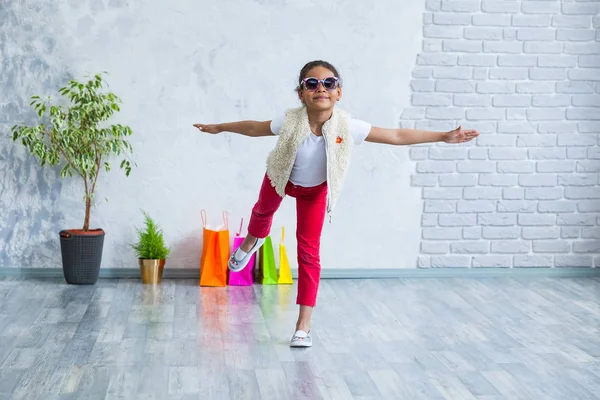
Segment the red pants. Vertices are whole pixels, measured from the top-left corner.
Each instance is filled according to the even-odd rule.
[[[326,211],[327,182],[311,188],[297,186],[288,181],[285,191],[286,195],[296,198],[297,220],[297,229],[296,233],[298,262],[298,287],[297,304],[315,307],[321,271],[320,260],[320,242]],[[265,175],[258,199],[253,209],[248,228],[249,234],[259,238],[263,238],[269,235],[274,214],[278,209],[283,199],[275,190],[266,174]]]

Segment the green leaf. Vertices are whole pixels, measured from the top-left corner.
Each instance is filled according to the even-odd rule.
[[[61,169],[60,174],[61,178],[65,178],[68,175],[70,175],[70,168],[68,164],[67,164]]]
[[[160,228],[156,222],[150,217],[148,213],[144,212],[144,229],[136,229],[137,233],[137,242],[131,246],[133,247],[139,259],[166,259],[170,252],[170,249],[165,244],[162,230]]]

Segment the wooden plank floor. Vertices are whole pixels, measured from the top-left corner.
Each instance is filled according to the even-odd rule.
[[[289,349],[288,344],[297,317],[296,286],[272,286],[201,288],[193,280],[166,280],[158,287],[145,286],[136,280],[100,280],[96,286],[70,286],[59,280],[25,280],[0,278],[0,399],[421,399],[600,399],[600,279],[594,278],[323,280],[313,323],[313,347],[309,349]]]

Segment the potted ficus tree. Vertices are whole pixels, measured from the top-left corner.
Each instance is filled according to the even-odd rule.
[[[170,250],[165,244],[163,233],[158,224],[151,218],[147,212],[143,212],[144,216],[144,230],[137,228],[137,242],[131,245],[137,254],[140,271],[143,284],[157,284],[161,283],[165,263]]]
[[[99,175],[102,169],[110,171],[109,159],[114,156],[120,156],[132,151],[131,145],[125,138],[133,133],[130,127],[119,124],[108,125],[108,121],[114,113],[120,111],[121,99],[112,93],[102,91],[105,85],[101,74],[97,74],[85,82],[80,82],[74,78],[58,91],[62,97],[62,104],[53,104],[50,97],[43,99],[38,96],[32,96],[30,105],[35,109],[39,118],[38,124],[33,126],[25,124],[15,125],[10,129],[14,141],[20,140],[29,150],[31,154],[39,158],[42,166],[47,165],[53,166],[62,165],[59,177],[64,178],[76,175],[82,179],[84,187],[85,214],[82,229],[67,229],[59,231],[64,278],[69,284],[94,284],[98,279],[105,233],[103,229],[90,227],[90,216]],[[128,177],[132,169],[130,161],[125,158],[120,162],[120,167]]]

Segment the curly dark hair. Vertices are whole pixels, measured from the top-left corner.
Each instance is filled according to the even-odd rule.
[[[302,87],[302,81],[306,76],[310,70],[316,67],[320,66],[328,69],[332,71],[336,77],[340,80],[339,85],[341,86],[342,81],[340,76],[337,70],[333,65],[326,61],[320,60],[316,60],[307,63],[303,67],[300,72],[298,80],[298,85],[295,90],[300,91]]]

